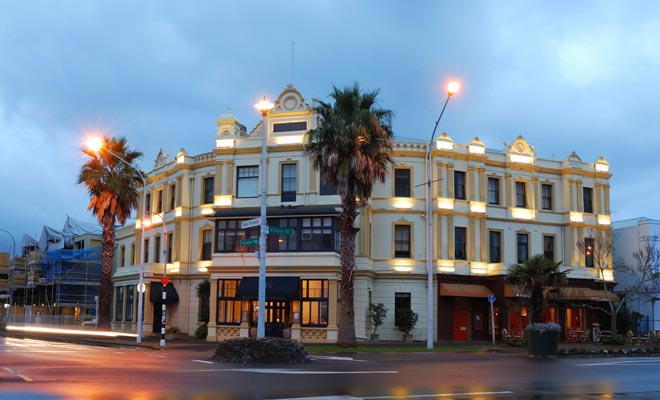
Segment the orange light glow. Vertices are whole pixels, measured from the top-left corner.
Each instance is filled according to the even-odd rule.
[[[85,147],[95,153],[99,152],[103,146],[103,138],[100,136],[89,136],[86,140]]]
[[[447,92],[449,96],[451,96],[458,92],[460,89],[460,85],[459,83],[455,81],[451,81],[447,86]]]
[[[5,328],[9,331],[37,332],[50,333],[56,333],[62,335],[84,335],[112,337],[136,337],[136,334],[131,334],[108,331],[87,330],[65,329],[53,328],[49,328],[29,326],[17,326],[9,325]]]
[[[270,110],[275,106],[272,102],[268,101],[266,97],[264,96],[262,100],[254,106],[257,109],[263,114],[267,113]]]

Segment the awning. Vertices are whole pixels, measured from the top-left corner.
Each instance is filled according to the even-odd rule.
[[[267,208],[267,217],[304,216],[323,216],[338,215],[341,213],[341,209],[337,207],[323,206],[308,206],[294,207],[283,206],[279,207],[271,207]],[[256,218],[260,216],[260,208],[257,207],[233,208],[221,209],[217,211],[212,218],[224,219],[225,218],[243,218],[247,217]]]
[[[150,301],[153,303],[162,303],[162,282],[151,282],[150,287]],[[166,304],[178,303],[179,299],[178,293],[171,282],[166,285]]]
[[[300,277],[266,277],[266,299],[271,300],[300,300]],[[258,287],[259,277],[243,277],[236,291],[236,297],[248,300],[258,300]]]
[[[520,292],[513,286],[509,285],[505,285],[504,288],[504,293],[505,297],[509,298],[513,298],[530,297]]]
[[[569,300],[596,301],[601,302],[608,301],[608,296],[611,301],[617,302],[620,301],[619,296],[610,291],[606,294],[603,290],[598,290],[589,288],[571,287],[561,288],[561,292],[559,298],[563,300]],[[546,289],[546,295],[550,297],[553,295],[547,293],[550,289]]]
[[[440,283],[440,296],[468,297],[481,297],[486,298],[490,295],[493,295],[493,292],[484,285],[466,284],[444,283]]]

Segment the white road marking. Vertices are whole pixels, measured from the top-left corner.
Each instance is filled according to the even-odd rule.
[[[28,382],[32,382],[33,380],[29,377],[20,373],[20,371],[13,368],[4,367],[3,369],[19,377],[25,381]]]
[[[446,393],[423,394],[415,395],[391,396],[381,396],[359,397],[348,396],[344,395],[332,396],[305,397],[301,398],[281,398],[276,400],[369,400],[392,399],[402,399],[425,398],[461,397],[466,396],[478,396],[501,395],[512,395],[513,391],[494,391],[492,392],[468,392]]]
[[[366,360],[357,360],[352,357],[348,357],[330,356],[314,355],[309,357],[312,359],[317,360],[325,360],[344,361],[348,361],[363,362]]]
[[[632,358],[634,359],[629,359],[618,361],[612,361],[596,363],[592,363],[576,364],[578,366],[615,366],[636,365],[640,365],[640,364],[653,366],[660,365],[660,359],[654,358]]]
[[[209,364],[213,364],[215,363],[211,361],[199,360],[193,359],[195,360],[191,360],[191,361],[196,362]]]
[[[163,355],[149,355],[149,357],[158,358],[167,358],[167,356]]]
[[[286,369],[261,369],[257,368],[253,369],[247,368],[239,368],[233,369],[217,369],[195,370],[183,370],[180,372],[247,372],[252,373],[275,374],[302,375],[326,375],[349,374],[398,374],[398,371],[320,371],[308,370]]]

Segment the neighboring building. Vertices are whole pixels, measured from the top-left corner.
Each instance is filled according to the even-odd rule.
[[[6,252],[0,252],[0,307],[9,301],[9,281],[10,259],[10,253]]]
[[[644,217],[626,220],[612,223],[613,241],[613,258],[615,262],[621,262],[631,266],[636,264],[633,254],[639,251],[646,241],[651,240],[656,240],[655,246],[660,246],[660,244],[656,241],[660,239],[660,220],[655,220]],[[636,311],[642,314],[643,317],[638,328],[641,333],[651,330],[660,329],[660,307],[655,307],[660,299],[660,293],[657,293],[653,298],[629,300],[626,304],[626,308],[630,311]],[[619,283],[615,289],[618,292],[624,292],[626,288],[630,285],[633,278],[617,270],[615,277]]]
[[[490,325],[488,295],[495,295],[496,331],[506,328],[518,333],[527,323],[527,310],[519,304],[517,293],[503,283],[507,267],[541,252],[570,270],[570,287],[550,307],[546,318],[574,330],[588,330],[593,322],[608,323],[590,308],[604,299],[592,261],[579,252],[576,243],[588,240],[589,233],[610,234],[609,165],[603,158],[585,164],[574,152],[562,161],[540,159],[522,136],[500,151],[489,149],[477,138],[462,146],[443,133],[433,144],[433,157],[434,297],[433,323],[438,340],[489,339]],[[160,302],[158,295],[163,268],[163,219],[168,231],[168,277],[174,285],[177,299],[168,305],[168,326],[192,335],[198,325],[199,300],[194,291],[205,278],[212,282],[208,341],[249,335],[256,323],[258,260],[254,255],[258,247],[242,240],[258,237],[259,226],[242,229],[241,223],[259,217],[260,157],[263,130],[260,122],[249,134],[230,111],[218,119],[216,145],[212,151],[194,157],[181,150],[172,161],[162,150],[147,178],[147,210],[153,224],[141,237],[140,223],[116,229],[114,327],[134,332],[140,252],[146,247],[145,331],[160,332]],[[269,234],[267,257],[267,334],[297,338],[305,342],[333,342],[337,340],[338,287],[341,275],[338,225],[340,198],[321,179],[302,149],[307,131],[316,127],[316,116],[299,92],[290,85],[281,93],[268,116],[267,225],[293,229],[293,235]],[[396,163],[385,183],[375,185],[369,205],[361,210],[357,223],[355,286],[355,334],[367,337],[370,330],[367,313],[369,303],[383,303],[390,312],[378,332],[382,340],[401,340],[403,334],[395,328],[398,314],[408,308],[418,313],[419,321],[412,333],[416,341],[426,339],[427,315],[425,164],[427,144],[420,141],[395,139],[392,154]],[[605,278],[614,284],[612,272]]]

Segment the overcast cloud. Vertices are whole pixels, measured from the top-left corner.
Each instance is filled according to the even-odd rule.
[[[191,155],[213,150],[216,119],[230,107],[249,131],[260,120],[252,105],[264,94],[274,99],[291,80],[307,100],[326,97],[334,85],[343,86],[358,81],[364,89],[380,89],[381,105],[395,111],[394,128],[396,136],[428,140],[446,94],[442,86],[450,77],[462,81],[462,91],[452,99],[439,128],[461,144],[479,136],[489,148],[499,149],[520,135],[533,145],[540,158],[563,159],[573,150],[585,161],[592,162],[602,155],[610,162],[612,217],[614,221],[642,216],[660,218],[656,204],[660,203],[656,149],[660,143],[658,108],[660,93],[660,3],[653,1],[374,1],[328,0],[275,2],[271,1],[18,1],[0,0],[0,186],[0,228],[11,232],[19,245],[24,232],[38,239],[44,224],[59,230],[68,215],[84,221],[95,221],[86,208],[89,196],[75,181],[84,159],[80,151],[85,132],[102,130],[113,136],[126,136],[131,147],[145,153],[140,165],[149,171],[160,148],[173,155],[183,146]],[[10,239],[0,231],[0,251],[8,251]],[[293,69],[290,43],[295,42]]]

